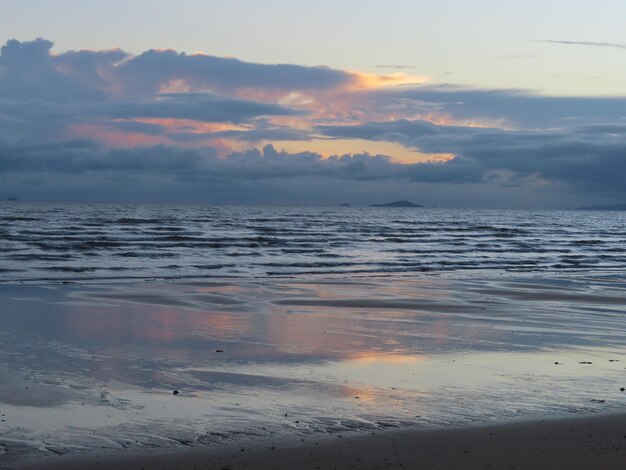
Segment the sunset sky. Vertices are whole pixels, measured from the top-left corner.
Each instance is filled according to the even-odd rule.
[[[397,199],[448,207],[559,208],[626,202],[626,38],[623,27],[626,3],[619,1],[554,0],[549,2],[445,1],[204,1],[11,1],[0,1],[0,158],[1,198],[49,200],[312,204],[366,204]]]

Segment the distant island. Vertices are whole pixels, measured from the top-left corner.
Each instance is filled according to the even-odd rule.
[[[595,205],[577,208],[576,210],[580,210],[601,211],[626,211],[626,202],[621,204],[609,205]]]
[[[10,201],[18,201],[18,199],[14,197],[9,197],[5,200]]]
[[[350,207],[351,205],[347,203],[344,203],[340,204],[340,207]]]
[[[400,201],[389,202],[391,203],[377,204],[371,204],[370,207],[386,207],[407,208],[419,208],[424,207],[421,205],[412,203],[408,201],[404,200],[398,200]]]

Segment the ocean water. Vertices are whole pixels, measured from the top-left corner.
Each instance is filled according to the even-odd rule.
[[[0,202],[0,281],[168,279],[323,275],[330,276],[384,274],[437,274],[478,271],[483,275],[491,273],[531,273],[622,272],[626,267],[626,212],[462,210],[443,209],[214,206],[205,205],[93,204]]]
[[[235,207],[221,206],[16,203],[0,202],[0,468],[18,468],[22,463],[66,455],[78,455],[175,450],[261,441],[272,445],[291,440],[327,438],[396,427],[441,427],[625,410],[624,376],[626,331],[626,213],[571,211],[471,211],[438,209]]]

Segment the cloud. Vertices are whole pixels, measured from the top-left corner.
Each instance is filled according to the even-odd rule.
[[[57,70],[66,76],[71,76],[93,86],[100,88],[106,88],[110,81],[115,78],[111,76],[113,70],[121,63],[125,60],[132,58],[129,54],[118,48],[99,51],[86,50],[68,51],[51,57],[52,62]]]
[[[375,65],[376,68],[391,69],[397,70],[410,69],[414,69],[417,67],[413,65],[395,64],[378,64],[380,65]]]
[[[494,129],[467,129],[454,126],[435,126],[421,122],[395,123],[371,123],[361,126],[347,126],[342,133],[340,128],[326,128],[328,134],[345,138],[353,135],[359,127],[358,138],[387,139],[392,137],[429,152],[450,152],[456,155],[448,161],[407,164],[396,163],[387,156],[363,154],[344,155],[325,158],[313,152],[288,153],[267,145],[262,151],[254,149],[220,157],[215,148],[203,147],[192,149],[164,146],[108,150],[89,141],[79,141],[50,144],[0,144],[0,170],[16,194],[29,194],[29,181],[45,182],[50,187],[48,197],[53,199],[70,177],[112,194],[130,196],[125,186],[133,186],[134,196],[146,201],[166,197],[203,199],[239,202],[243,192],[258,202],[276,202],[280,188],[288,188],[293,202],[304,199],[310,204],[317,197],[327,201],[339,193],[349,197],[359,194],[359,202],[368,203],[366,185],[375,185],[381,197],[392,198],[402,187],[405,192],[413,192],[418,188],[429,187],[429,199],[449,197],[441,191],[454,192],[461,189],[471,195],[501,192],[500,201],[492,201],[491,205],[521,204],[513,198],[545,193],[548,189],[579,194],[581,202],[584,194],[607,197],[626,196],[623,176],[626,172],[626,127],[612,126],[591,126],[572,131],[538,135],[532,132],[517,132]],[[89,188],[73,188],[90,195]],[[313,182],[321,184],[316,191]]]
[[[607,42],[576,41],[564,40],[553,40],[545,39],[543,40],[536,40],[535,42],[564,45],[587,46],[596,47],[613,48],[626,50],[626,44]]]
[[[126,132],[142,133],[151,136],[168,134],[165,126],[142,122],[142,120],[187,120],[199,123],[243,123],[265,116],[300,116],[303,112],[290,109],[277,104],[265,103],[221,97],[209,94],[177,95],[169,94],[141,100],[125,100],[58,103],[38,100],[22,101],[0,99],[0,119],[6,123],[0,130],[0,138],[12,140],[29,139],[45,140],[71,137],[73,128],[84,126],[96,127],[101,126]]]
[[[161,136],[165,144],[168,139],[164,126],[157,127],[141,121],[148,119],[172,119],[205,122],[240,123],[266,116],[300,116],[304,112],[273,102],[262,102],[205,92],[187,93],[151,93],[148,87],[131,95],[125,94],[128,88],[147,80],[147,75],[152,74],[151,80],[159,80],[155,71],[146,70],[125,83],[121,77],[129,75],[129,63],[136,59],[118,49],[106,51],[71,51],[55,55],[51,54],[52,42],[42,39],[27,42],[9,40],[0,50],[0,122],[4,123],[0,130],[0,138],[16,141],[23,139],[38,140],[58,140],[72,137],[75,129],[93,129],[95,139],[99,128],[152,136]],[[225,76],[218,70],[214,70],[220,81],[235,83],[235,78]],[[311,84],[316,80],[321,80],[319,73],[332,72],[313,70]],[[270,82],[279,83],[278,78],[266,73]],[[201,70],[195,70],[194,80],[200,80]],[[182,62],[196,58],[177,55]],[[306,75],[306,66],[294,74]],[[236,61],[240,68],[246,64]],[[173,72],[163,64],[167,73]],[[278,75],[285,71],[279,68]],[[287,81],[297,79],[291,76]]]
[[[43,39],[22,42],[10,39],[0,50],[0,120],[8,125],[0,129],[0,138],[16,140],[25,139],[49,140],[77,137],[76,130],[93,130],[92,137],[98,139],[111,133],[102,131],[102,126],[125,133],[145,133],[147,137],[159,135],[163,143],[192,142],[196,136],[184,136],[175,128],[169,132],[137,122],[148,119],[164,119],[202,122],[242,123],[263,117],[303,117],[319,104],[319,96],[328,93],[348,93],[352,90],[370,89],[409,79],[405,74],[380,75],[351,72],[322,67],[309,67],[287,64],[259,64],[201,54],[190,55],[170,50],[150,50],[134,57],[119,49],[100,51],[81,50],[52,54],[53,42]],[[123,145],[123,135],[113,140],[101,138],[102,143]],[[242,138],[252,140],[253,133],[246,133]],[[202,129],[195,129],[193,134],[199,134]],[[282,136],[289,137],[283,128]],[[120,120],[130,121],[124,125]]]
[[[254,150],[234,153],[225,158],[218,156],[215,148],[205,147],[191,149],[163,146],[109,150],[87,140],[58,143],[34,144],[30,143],[14,144],[0,143],[0,173],[6,184],[2,190],[21,199],[76,200],[104,200],[233,202],[331,204],[345,201],[364,204],[408,197],[425,203],[440,204],[456,191],[468,191],[466,183],[479,179],[480,175],[470,178],[461,161],[448,164],[399,164],[385,156],[364,154],[346,155],[325,158],[313,152],[288,153],[267,145],[262,151]],[[471,192],[475,197],[486,189],[475,188]]]
[[[25,199],[37,197],[48,199],[68,198],[81,200],[87,197],[106,200],[130,198],[136,200],[189,200],[235,202],[302,202],[310,204],[323,203],[335,204],[339,195],[353,202],[368,204],[375,193],[380,199],[408,197],[407,193],[415,191],[418,183],[466,183],[480,180],[480,175],[470,175],[462,161],[445,164],[397,164],[387,156],[363,154],[345,155],[326,158],[311,152],[291,153],[279,151],[269,144],[261,151],[255,149],[231,154],[226,158],[218,156],[216,148],[204,147],[184,150],[178,147],[157,146],[140,148],[108,150],[89,141],[74,141],[55,144],[28,144],[10,145],[5,143],[0,145],[0,173],[5,181],[11,182],[3,190]]]
[[[166,126],[145,122],[121,120],[104,120],[98,123],[102,126],[112,130],[126,133],[145,134],[143,135],[157,136],[166,134],[168,130]]]
[[[2,96],[24,97],[29,99],[42,98],[54,101],[106,95],[154,95],[166,90],[179,88],[183,91],[226,93],[241,89],[257,89],[295,91],[310,90],[326,90],[348,86],[358,78],[353,73],[324,67],[310,67],[287,64],[260,64],[202,54],[189,55],[171,50],[150,50],[136,56],[130,55],[119,49],[100,51],[83,50],[66,52],[54,55],[50,53],[53,43],[42,38],[31,41],[9,40],[0,50],[0,66],[2,70]]]
[[[135,56],[120,50],[51,52],[53,43],[44,39],[25,42],[10,40],[0,50],[0,171],[8,191],[48,198],[106,199],[107,195],[145,200],[167,197],[179,200],[294,202],[331,201],[340,196],[367,203],[374,193],[381,198],[411,198],[406,194],[424,190],[416,200],[453,201],[455,192],[464,194],[457,202],[482,201],[485,206],[497,194],[497,204],[519,204],[532,200],[545,206],[569,198],[626,196],[621,175],[626,174],[626,97],[589,97],[545,96],[525,90],[485,90],[449,85],[414,85],[422,79],[399,72],[386,75],[286,64],[259,64],[201,54],[187,54],[169,50],[151,50]],[[333,140],[358,141],[360,151],[370,142],[392,142],[438,158],[420,163],[398,163],[391,157],[360,152],[326,158],[306,148],[331,149]],[[275,150],[282,141],[289,149],[293,152]],[[261,151],[250,147],[275,142]]]
[[[414,86],[422,79],[401,73],[382,75],[345,71],[321,67],[308,67],[286,64],[258,64],[200,54],[189,55],[171,50],[153,50],[134,56],[117,49],[102,51],[82,50],[51,54],[52,42],[43,39],[28,42],[8,41],[0,52],[0,119],[12,119],[11,133],[0,131],[0,137],[36,135],[35,130],[44,140],[54,135],[66,135],[62,127],[74,125],[76,120],[83,124],[108,117],[112,119],[170,118],[206,121],[239,122],[261,116],[295,116],[295,110],[308,113],[308,120],[356,122],[402,118],[411,119],[420,118],[439,123],[451,121],[464,125],[483,124],[533,129],[566,126],[573,122],[597,122],[626,119],[626,97],[550,97],[523,90],[480,90],[447,85],[433,86]],[[30,109],[43,109],[52,124],[48,132],[43,122]],[[19,121],[24,128],[17,133]]]
[[[482,182],[496,172],[512,181],[520,178],[539,178],[546,182],[560,183],[588,191],[612,192],[626,194],[622,176],[626,171],[626,125],[605,125],[585,126],[549,131],[512,131],[503,129],[436,125],[423,121],[396,121],[350,126],[321,126],[317,129],[325,135],[335,138],[355,138],[398,142],[428,153],[450,153],[457,156],[442,164],[417,165],[409,170],[412,181]]]
[[[73,76],[68,76],[56,69],[54,57],[49,54],[54,43],[41,38],[28,42],[20,42],[16,40],[10,40],[0,48],[0,98],[16,100],[41,100],[57,102],[63,102],[87,99],[101,98],[103,93]]]
[[[228,130],[205,133],[201,132],[177,132],[168,134],[169,138],[178,142],[199,142],[214,139],[227,139],[253,143],[271,141],[303,141],[310,140],[313,136],[311,132],[304,130],[282,127],[270,126],[245,130]]]
[[[254,180],[314,176],[326,176],[341,179],[366,180],[396,178],[407,178],[401,174],[405,165],[392,162],[388,157],[363,154],[338,156],[325,159],[318,154],[309,152],[297,153],[278,152],[270,144],[261,151],[255,149],[231,154],[226,158],[219,158],[215,149],[208,147],[190,149],[162,146],[108,150],[90,141],[83,140],[58,143],[34,144],[0,144],[0,172],[9,173],[33,172],[83,174],[91,172],[108,173],[136,171],[138,175],[164,173],[176,178],[183,176],[210,180],[229,178]]]
[[[160,94],[153,100],[139,100],[111,101],[103,103],[98,103],[86,109],[87,113],[97,116],[103,116],[128,119],[147,118],[184,119],[203,122],[242,122],[260,116],[292,116],[301,114],[300,112],[286,108],[277,104],[264,103],[223,97],[207,93],[180,93],[178,94]]]
[[[325,67],[309,67],[286,64],[261,64],[245,62],[232,58],[225,58],[201,54],[190,55],[170,50],[150,50],[130,59],[116,68],[116,75],[127,93],[157,93],[165,87],[177,85],[191,91],[199,91],[232,92],[239,89],[304,90],[325,90],[347,85],[354,79],[350,73]]]
[[[372,115],[388,113],[395,117],[414,118],[418,115],[441,122],[452,121],[466,125],[480,124],[532,129],[563,127],[576,124],[603,122],[626,121],[626,96],[596,96],[592,97],[578,96],[546,96],[526,90],[487,90],[447,85],[411,87],[406,89],[380,90],[369,94],[363,105],[372,110]]]

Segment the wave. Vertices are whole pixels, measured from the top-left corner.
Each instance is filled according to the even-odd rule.
[[[340,211],[318,208],[259,208],[127,205],[25,205],[0,207],[0,281],[50,278],[67,279],[77,274],[106,279],[114,272],[125,273],[133,278],[178,278],[182,276],[240,276],[383,273],[473,271],[556,272],[595,269],[617,272],[626,270],[626,215],[586,214],[584,218],[577,217],[576,212],[541,213],[432,210],[400,214],[346,208]]]

